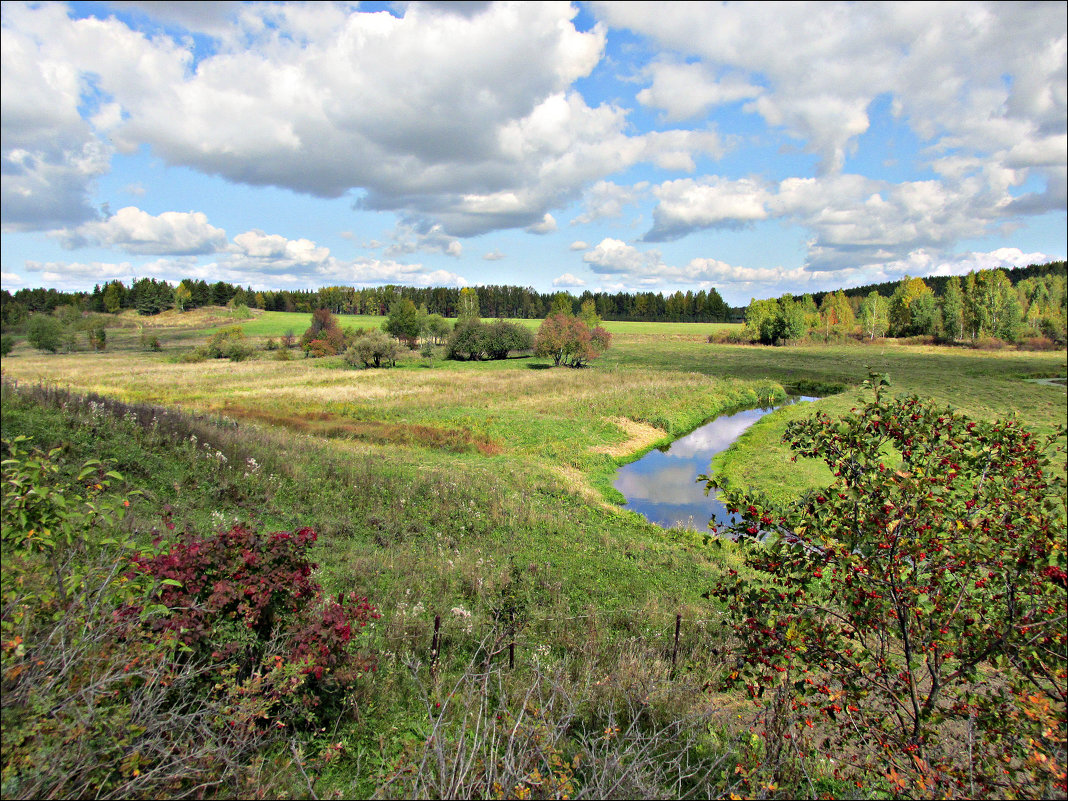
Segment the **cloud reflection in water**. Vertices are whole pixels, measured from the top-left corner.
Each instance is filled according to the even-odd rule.
[[[749,426],[774,409],[750,409],[717,418],[676,441],[665,451],[653,450],[637,461],[620,468],[613,486],[627,498],[627,508],[640,513],[652,522],[663,527],[685,526],[705,530],[712,515],[722,522],[727,516],[726,510],[713,493],[705,496],[704,483],[697,483],[697,476],[708,472],[712,457],[729,447]]]

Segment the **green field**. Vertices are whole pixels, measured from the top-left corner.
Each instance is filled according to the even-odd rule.
[[[779,439],[787,420],[820,409],[842,414],[860,401],[869,366],[889,375],[893,391],[929,396],[978,417],[1015,416],[1044,432],[1064,423],[1068,403],[1064,387],[1027,379],[1066,375],[1066,352],[987,351],[879,343],[775,348],[708,344],[712,325],[608,322],[613,347],[587,370],[551,369],[548,360],[526,357],[479,363],[428,360],[407,351],[393,370],[351,369],[339,358],[278,360],[267,350],[240,364],[218,359],[184,364],[178,359],[220,326],[239,323],[259,347],[291,330],[299,337],[311,315],[269,312],[236,322],[222,312],[126,319],[124,327],[110,328],[104,353],[41,354],[21,342],[4,361],[3,436],[28,435],[43,447],[62,446],[69,461],[108,458],[143,495],[134,501],[129,526],[142,537],[153,535],[165,508],[178,530],[206,532],[241,521],[266,531],[311,526],[321,533],[315,553],[327,591],[358,589],[384,611],[375,639],[383,668],[360,700],[360,724],[342,728],[347,757],[317,775],[317,792],[370,795],[427,729],[426,693],[443,693],[446,679],[455,681],[494,628],[502,599],[521,591],[525,622],[516,640],[515,689],[547,664],[574,694],[649,704],[650,721],[668,721],[698,709],[710,712],[718,748],[746,728],[736,713],[745,701],[700,690],[703,673],[719,654],[718,607],[706,594],[723,572],[742,565],[737,546],[683,531],[664,532],[619,505],[610,482],[617,466],[731,408],[784,397],[784,388],[827,396],[813,405],[789,407],[762,420],[717,465],[732,483],[758,485],[783,501],[830,478],[817,466],[794,464]],[[437,614],[448,639],[439,673],[428,679],[424,666]],[[679,662],[693,678],[665,684],[676,614],[684,620]],[[112,415],[66,397],[65,391],[102,395],[128,403]],[[177,409],[184,415],[161,425],[144,423],[154,413],[141,403]],[[379,326],[382,317],[340,318],[343,326]],[[31,388],[41,384],[64,391],[43,401]],[[159,339],[159,352],[141,349],[145,331]]]
[[[740,324],[655,323],[616,321],[605,321],[601,325],[613,335],[642,335],[654,330],[657,337],[673,336],[684,337],[693,337],[696,329],[700,329],[698,336],[706,337],[715,330],[741,328]],[[311,314],[263,311],[258,313],[254,319],[240,323],[249,336],[264,337],[278,337],[290,330],[298,335],[311,323]],[[376,315],[336,315],[341,327],[367,328],[380,327],[387,317]],[[509,320],[536,330],[541,323],[540,319],[516,319]]]
[[[351,370],[337,358],[280,362],[261,356],[239,365],[215,359],[197,364],[175,364],[172,359],[224,325],[239,324],[258,347],[288,331],[299,335],[310,321],[309,313],[260,312],[246,321],[228,320],[224,310],[213,316],[168,313],[157,318],[126,317],[126,327],[112,331],[112,349],[102,354],[41,355],[22,344],[4,363],[4,375],[24,381],[48,382],[128,400],[197,409],[300,431],[378,445],[480,452],[529,459],[551,469],[568,470],[572,485],[606,491],[617,462],[686,432],[723,410],[786,390],[827,396],[816,407],[842,414],[859,401],[856,389],[870,368],[889,375],[894,393],[920,394],[985,419],[1014,414],[1044,432],[1065,420],[1064,389],[1025,380],[1065,375],[1065,352],[985,351],[895,343],[774,347],[708,344],[708,335],[725,324],[606,322],[614,346],[587,371],[544,370],[548,363],[531,357],[473,364],[436,359],[430,366],[414,352],[403,354],[396,370]],[[733,481],[764,486],[783,499],[824,478],[817,466],[792,464],[778,441],[786,420],[810,411],[790,408],[766,419],[716,465]],[[136,352],[143,320],[161,340],[161,354]],[[384,317],[341,316],[342,327],[378,328]],[[517,321],[536,329],[538,320]]]

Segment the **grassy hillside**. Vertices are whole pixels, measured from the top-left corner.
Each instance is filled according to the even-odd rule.
[[[856,403],[868,365],[889,374],[895,391],[925,394],[983,418],[1017,413],[1029,425],[1049,430],[1065,420],[1066,390],[1025,379],[1065,374],[1065,352],[977,351],[887,344],[767,348],[708,344],[709,325],[608,322],[613,347],[587,370],[550,369],[547,361],[530,357],[483,363],[431,362],[407,352],[393,370],[352,370],[338,357],[280,361],[264,350],[248,361],[183,363],[177,359],[221,325],[241,324],[257,343],[303,328],[310,316],[268,313],[235,322],[219,311],[153,318],[110,330],[104,353],[40,354],[22,343],[2,362],[4,439],[26,434],[43,448],[60,447],[68,470],[88,458],[107,459],[137,491],[125,526],[144,543],[169,530],[207,533],[242,522],[264,532],[311,526],[321,534],[313,552],[326,593],[356,590],[383,611],[369,638],[380,665],[331,730],[297,741],[273,740],[265,751],[280,767],[255,781],[266,794],[308,795],[303,770],[318,794],[411,796],[445,791],[416,783],[420,760],[448,756],[420,751],[441,726],[454,726],[450,738],[477,718],[492,727],[524,708],[565,761],[583,739],[620,749],[618,763],[640,766],[650,777],[687,753],[719,767],[708,783],[690,786],[698,794],[724,794],[736,787],[731,767],[748,752],[749,707],[743,698],[715,693],[708,677],[727,651],[717,604],[707,592],[728,570],[743,569],[739,546],[680,531],[664,532],[612,503],[611,478],[616,466],[732,407],[781,396],[784,386],[834,392],[815,406],[841,413]],[[827,476],[791,463],[779,440],[786,419],[814,410],[801,405],[764,418],[719,465],[732,481],[757,483],[784,499]],[[847,793],[824,769],[814,780],[820,793]],[[160,352],[142,350],[144,329],[159,337]],[[342,318],[342,325],[377,326],[381,318]],[[622,784],[638,795],[669,784]],[[588,772],[580,774],[588,793],[599,787]]]

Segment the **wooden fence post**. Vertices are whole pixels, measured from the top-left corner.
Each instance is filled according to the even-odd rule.
[[[439,653],[439,645],[440,615],[435,615],[433,641],[432,639],[431,658],[431,669],[433,669],[437,661]]]
[[[677,614],[675,623],[674,642],[672,657],[671,677],[673,677],[676,667],[679,641],[681,624],[681,614]]]

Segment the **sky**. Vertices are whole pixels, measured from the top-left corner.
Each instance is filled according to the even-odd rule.
[[[420,3],[2,3],[0,268],[3,288],[89,289],[110,280],[201,278],[267,290],[393,284],[424,286],[521,285],[544,292],[717,290],[730,303],[900,279],[1066,259],[1068,16],[1060,1],[1047,3]]]

